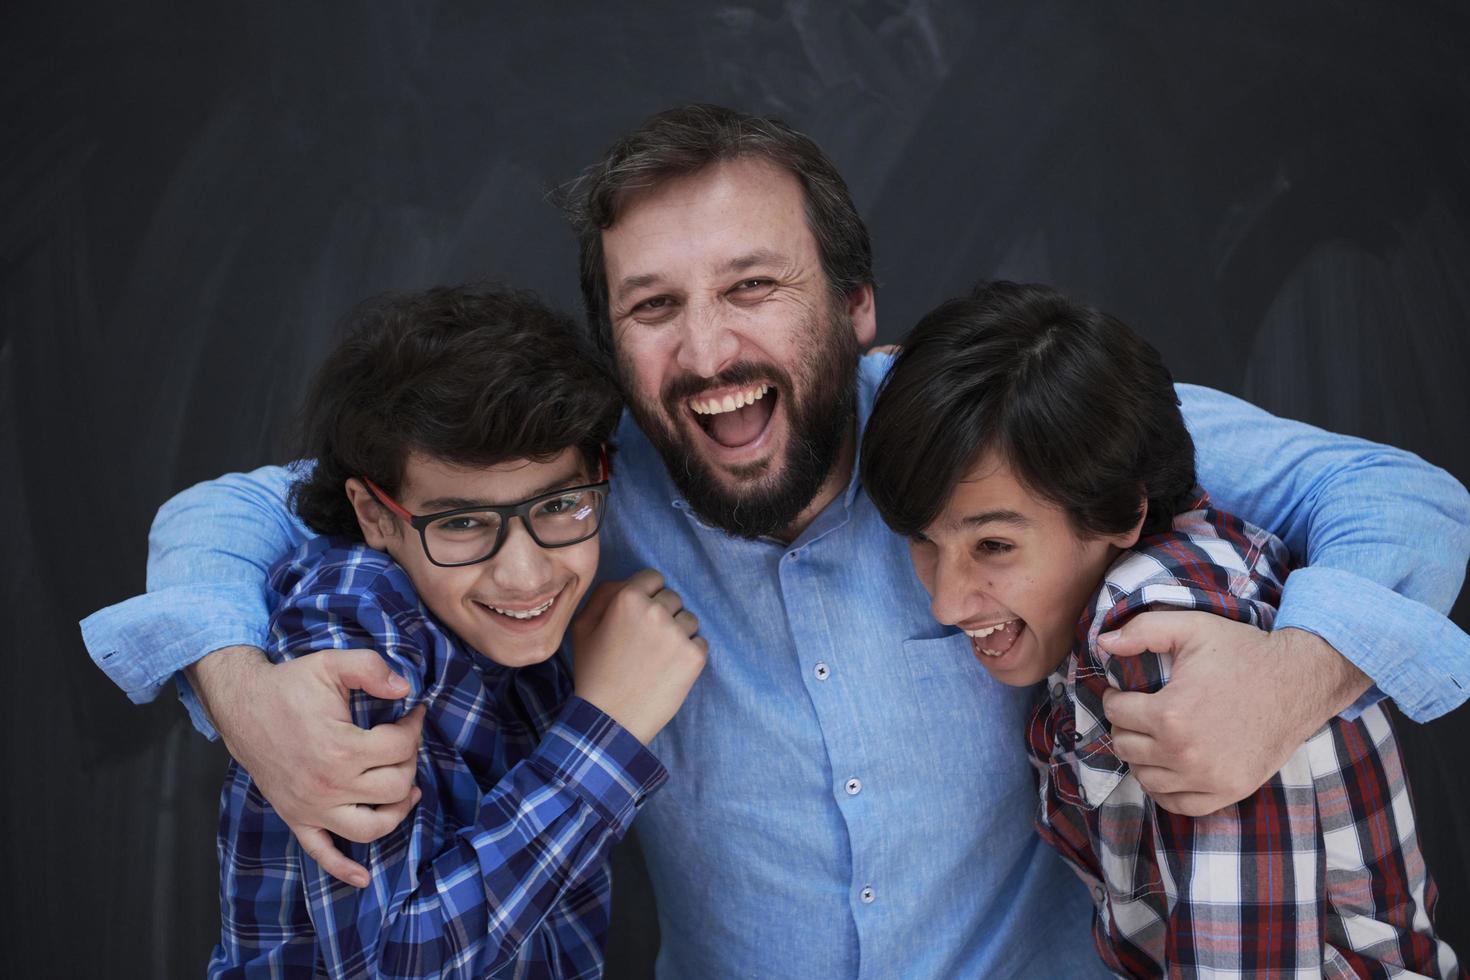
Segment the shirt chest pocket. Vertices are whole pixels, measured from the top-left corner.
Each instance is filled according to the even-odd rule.
[[[993,790],[997,775],[1016,782],[1019,789],[1032,787],[1032,776],[1025,750],[1025,729],[1035,692],[1028,688],[1011,688],[992,680],[976,660],[968,637],[958,633],[941,637],[904,640],[903,653],[915,703],[914,711],[924,728],[926,738],[917,742],[929,745],[928,761],[944,773],[984,775]]]

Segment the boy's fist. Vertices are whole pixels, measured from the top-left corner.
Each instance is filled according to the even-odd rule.
[[[698,619],[685,608],[678,593],[664,587],[662,575],[647,568],[623,582],[605,582],[594,591],[572,627],[575,693],[613,718],[646,745],[677,712],[705,664],[708,650],[707,641],[697,635]]]

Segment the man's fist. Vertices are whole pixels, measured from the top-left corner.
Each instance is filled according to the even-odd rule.
[[[1143,789],[1165,810],[1190,816],[1203,816],[1246,798],[1272,777],[1307,739],[1367,690],[1371,681],[1320,637],[1293,628],[1267,633],[1251,625],[1201,612],[1147,611],[1116,631],[1099,637],[1099,645],[1110,655],[1129,656],[1148,651],[1174,656],[1167,685],[1154,694],[1108,690],[1103,698],[1117,756],[1127,762]]]
[[[232,647],[213,652],[186,670],[189,678],[229,750],[293,832],[304,851],[334,877],[361,888],[368,883],[367,870],[338,851],[329,834],[366,844],[399,825],[420,796],[413,784],[424,709],[420,706],[397,722],[364,730],[354,725],[349,708],[349,691],[357,688],[377,698],[398,699],[409,694],[409,686],[372,650],[326,650],[274,665],[255,647]]]

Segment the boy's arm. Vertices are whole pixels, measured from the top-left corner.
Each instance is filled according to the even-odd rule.
[[[438,796],[449,780],[432,770],[428,756],[420,753],[420,786],[429,796],[414,815],[381,840],[349,849],[368,870],[372,884],[363,890],[345,887],[307,855],[301,862],[318,943],[331,976],[477,977],[492,973],[523,953],[558,975],[589,975],[601,968],[605,924],[577,909],[557,909],[570,890],[586,885],[590,874],[601,867],[611,843],[625,835],[638,806],[668,778],[665,769],[635,736],[592,703],[551,688],[522,691],[522,705],[535,731],[545,731],[534,750],[487,791],[468,788],[479,797],[475,820],[456,833],[445,835],[446,801]],[[365,728],[400,718],[408,706],[437,702],[440,727],[477,724],[476,707],[465,705],[458,692],[438,688],[449,649],[442,633],[426,630],[417,599],[407,592],[374,591],[358,595],[308,596],[276,615],[277,631],[304,638],[306,645],[373,647],[412,688],[406,700],[389,702],[355,694],[352,699],[354,722]],[[578,902],[607,903],[608,894],[587,894]]]
[[[1314,843],[1315,835],[1295,833],[1285,794],[1252,798],[1197,819],[1168,812],[1142,791],[1143,766],[1129,764],[1130,782],[1117,764],[1117,729],[1110,744],[1104,721],[1083,732],[1080,719],[1094,718],[1100,699],[1123,693],[1145,698],[1173,683],[1174,657],[1152,650],[1117,658],[1096,642],[1099,635],[1151,617],[1189,614],[1251,629],[1268,628],[1277,611],[1261,600],[1229,594],[1203,580],[1188,579],[1187,566],[1142,585],[1117,599],[1094,629],[1075,672],[1079,727],[1085,746],[1078,753],[1082,789],[1098,809],[1099,851],[1118,858],[1105,864],[1104,883],[1114,906],[1141,902],[1148,910],[1106,916],[1105,925],[1126,973],[1145,975],[1161,971],[1209,974],[1217,970],[1274,973],[1312,967],[1321,961],[1321,936],[1313,912],[1319,900],[1315,873],[1297,874],[1314,852],[1292,853],[1292,843]],[[1155,962],[1149,952],[1160,918],[1164,926],[1162,961]],[[1299,781],[1301,762],[1295,757],[1284,777]],[[1276,578],[1268,566],[1258,565],[1270,579]],[[1269,932],[1271,943],[1257,941]]]
[[[267,582],[269,568],[311,534],[287,508],[287,495],[295,470],[268,467],[200,484],[175,496],[161,508],[151,529],[147,593],[94,613],[81,623],[84,641],[94,661],[137,703],[152,700],[172,676],[197,728],[213,738],[216,725],[232,755],[244,766],[307,851],[345,880],[365,881],[365,870],[339,855],[327,831],[357,841],[373,840],[398,823],[412,787],[412,759],[418,743],[421,714],[365,732],[350,723],[346,693],[354,687],[385,698],[401,697],[404,689],[380,656],[370,651],[333,650],[276,666],[262,654],[274,595]]]
[[[1223,393],[1181,384],[1179,390],[1197,449],[1199,477],[1217,505],[1277,534],[1310,564],[1289,578],[1273,633],[1216,618],[1179,614],[1140,617],[1104,644],[1118,656],[1151,649],[1175,654],[1172,683],[1157,695],[1109,694],[1106,710],[1119,737],[1119,756],[1145,769],[1144,786],[1165,808],[1198,816],[1253,793],[1327,719],[1387,695],[1415,720],[1428,720],[1460,704],[1470,692],[1470,639],[1443,616],[1459,590],[1470,548],[1470,497],[1454,479],[1410,454],[1278,418]]]
[[[1120,840],[1103,842],[1103,849],[1122,854],[1135,841],[1152,851],[1152,860],[1113,862],[1114,875],[1133,874],[1106,882],[1114,901],[1143,900],[1165,921],[1164,963],[1127,962],[1129,935],[1123,923],[1136,921],[1154,929],[1152,916],[1114,915],[1107,920],[1127,966],[1142,974],[1167,965],[1171,971],[1267,974],[1320,971],[1329,952],[1364,976],[1389,970],[1427,976],[1454,975],[1453,956],[1433,935],[1429,881],[1414,826],[1407,780],[1386,713],[1372,704],[1353,721],[1334,719],[1294,752],[1266,786],[1235,804],[1195,817],[1168,812],[1134,784],[1123,783],[1102,801],[1099,827],[1120,829]],[[1102,666],[1108,685],[1123,692],[1152,692],[1166,682],[1170,657],[1152,652],[1114,659],[1093,646],[1090,665]],[[1270,622],[1272,609],[1195,588],[1181,604],[1176,597],[1142,605],[1153,610],[1177,607],[1257,625]],[[1123,628],[1133,609],[1113,618],[1110,628]],[[1393,896],[1382,903],[1355,900],[1369,894]],[[1325,859],[1328,872],[1324,880],[1317,869]]]
[[[523,953],[557,975],[594,975],[601,965],[605,929],[580,927],[578,910],[557,909],[569,892],[588,883],[589,875],[601,867],[611,843],[625,835],[639,804],[667,778],[663,768],[635,737],[590,703],[574,697],[566,703],[531,757],[516,766],[481,797],[474,824],[441,841],[433,821],[416,813],[398,829],[371,845],[351,845],[351,853],[369,869],[374,886],[361,890],[342,885],[308,857],[302,862],[313,919],[330,976],[479,977],[494,972]],[[607,894],[587,894],[579,902],[607,902]]]

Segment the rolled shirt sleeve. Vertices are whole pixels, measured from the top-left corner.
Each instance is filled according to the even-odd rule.
[[[1294,627],[1319,635],[1372,679],[1376,686],[1344,715],[1351,720],[1364,707],[1387,695],[1414,721],[1428,721],[1458,707],[1470,692],[1470,638],[1446,617],[1463,583],[1470,546],[1470,494],[1452,476],[1409,453],[1274,416],[1242,400],[1204,387],[1179,385],[1182,408],[1196,444],[1198,477],[1217,505],[1277,534],[1303,565],[1287,579],[1275,628]]]
[[[147,592],[94,613],[80,623],[83,640],[94,662],[136,703],[152,701],[171,678],[178,678],[180,696],[198,730],[213,738],[214,731],[181,671],[212,651],[237,644],[265,648],[273,595],[267,584],[270,567],[313,534],[286,506],[289,487],[300,471],[283,467],[265,467],[251,472],[229,474],[181,492],[159,509],[150,532]]]

